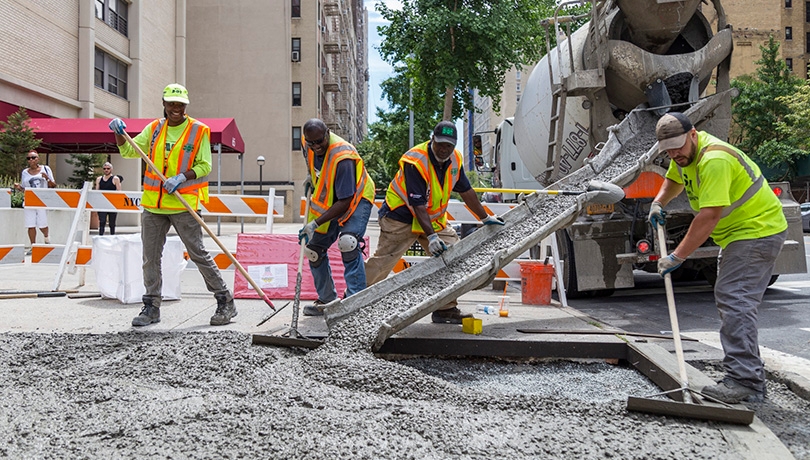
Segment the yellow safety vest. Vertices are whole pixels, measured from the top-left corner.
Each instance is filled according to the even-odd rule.
[[[437,177],[435,169],[431,165],[428,153],[428,141],[415,146],[403,155],[399,162],[399,170],[389,186],[386,195],[386,203],[391,211],[401,206],[407,206],[415,217],[415,212],[409,204],[403,168],[406,163],[414,165],[427,184],[427,196],[428,202],[426,207],[434,232],[437,232],[447,227],[447,208],[451,193],[456,183],[460,180],[461,166],[463,159],[461,154],[456,148],[451,157],[452,164],[447,169],[443,178]],[[411,230],[415,233],[425,233],[414,216]]]
[[[165,150],[165,139],[168,126],[165,119],[158,119],[151,123],[152,136],[149,153],[150,159],[163,173],[167,178],[192,169],[201,142],[204,136],[210,136],[210,127],[188,116],[188,123],[183,133],[167,156]],[[162,188],[162,183],[159,176],[149,167],[144,174],[141,203],[144,208],[156,208],[176,210],[186,210],[184,206],[174,195],[167,192]],[[208,202],[208,185],[207,176],[186,180],[177,190],[193,210],[198,209],[199,201]]]
[[[314,152],[307,146],[307,160],[313,187],[308,221],[312,221],[325,213],[335,202],[334,185],[338,162],[345,159],[354,159],[356,170],[356,189],[348,211],[338,218],[338,222],[341,226],[351,217],[360,202],[364,198],[373,204],[374,200],[375,185],[364,166],[364,162],[353,146],[340,137],[331,133],[329,144],[320,172],[314,168]],[[328,230],[329,222],[325,222],[316,230],[320,233],[324,233]]]

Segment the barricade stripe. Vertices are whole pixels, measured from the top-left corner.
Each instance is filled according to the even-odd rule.
[[[32,189],[25,189],[24,200],[25,206],[32,207],[45,207],[45,203],[40,199],[40,197],[35,194]]]
[[[76,255],[76,259],[75,264],[78,265],[87,265],[90,261],[92,257],[92,247],[79,247]]]
[[[45,260],[48,256],[52,254],[56,247],[52,246],[45,246],[33,245],[32,250],[32,263],[53,263],[48,260]],[[61,254],[59,258],[61,259]]]
[[[203,203],[205,210],[214,213],[225,213],[231,210],[226,206],[224,204],[221,199],[217,198],[218,197],[209,196],[209,203]]]
[[[4,265],[15,264],[21,264],[25,262],[24,245],[12,245],[0,248],[0,264]]]
[[[57,190],[56,193],[58,197],[62,199],[67,205],[69,207],[74,209],[77,208],[81,197],[81,192],[77,193],[74,191],[69,191],[65,192]]]
[[[245,197],[241,199],[252,211],[255,214],[267,214],[268,210],[268,201],[264,198],[259,198]],[[274,216],[278,213],[274,210],[273,209]]]
[[[13,248],[14,247],[3,247],[5,248],[0,248],[0,259],[1,259],[5,258],[8,254]]]

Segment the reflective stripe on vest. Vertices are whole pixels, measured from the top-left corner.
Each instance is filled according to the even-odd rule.
[[[755,172],[744,158],[735,150],[724,145],[706,145],[699,153],[695,161],[699,163],[705,153],[711,151],[720,151],[728,154],[735,158],[745,170],[752,182],[752,183],[738,199],[722,209],[720,217],[722,218],[726,217],[754,196],[764,184],[764,179],[763,175],[756,176]],[[699,168],[695,167],[695,173],[696,177],[695,180],[698,188],[700,188]],[[679,173],[683,176],[680,166],[678,166]]]

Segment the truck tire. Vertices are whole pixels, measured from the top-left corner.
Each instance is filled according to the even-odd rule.
[[[565,289],[567,299],[575,299],[586,298],[592,295],[588,292],[580,292],[577,285],[575,260],[573,252],[573,243],[566,230],[558,230],[556,233],[557,239],[558,251],[563,264],[562,277]]]

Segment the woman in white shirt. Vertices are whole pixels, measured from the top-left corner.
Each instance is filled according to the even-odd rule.
[[[26,159],[28,163],[28,168],[23,170],[21,176],[21,182],[14,185],[17,189],[23,191],[27,188],[54,188],[56,185],[52,171],[47,165],[41,166],[38,164],[39,157],[37,152],[33,150],[27,154]],[[24,209],[24,219],[25,225],[28,230],[28,234],[31,245],[35,244],[36,238],[36,228],[39,228],[43,235],[45,244],[49,244],[49,232],[47,220],[47,214],[45,209]],[[28,251],[30,254],[30,247]]]

